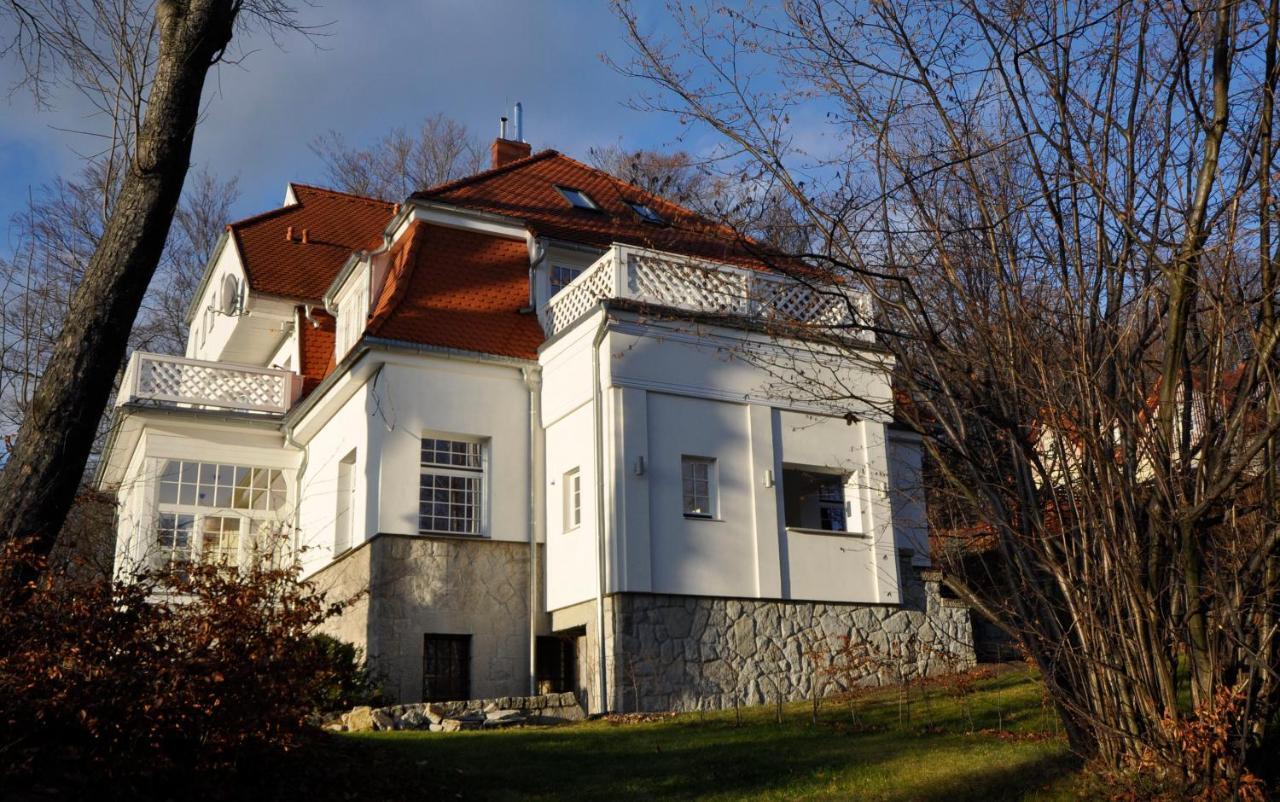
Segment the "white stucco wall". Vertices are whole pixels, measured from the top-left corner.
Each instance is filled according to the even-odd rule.
[[[895,534],[888,490],[888,459],[883,410],[889,405],[887,378],[855,365],[841,366],[840,380],[861,399],[845,403],[855,415],[851,426],[842,415],[818,414],[813,404],[791,399],[780,390],[793,379],[769,375],[741,355],[730,332],[706,330],[699,333],[630,322],[609,333],[599,350],[604,394],[608,569],[607,592],[636,592],[878,603],[898,602],[897,548],[914,548],[925,530]],[[548,531],[561,527],[560,492],[549,485],[575,461],[587,465],[594,452],[591,404],[590,343],[598,321],[590,317],[544,349],[544,419],[547,423]],[[850,503],[849,532],[830,534],[786,529],[782,510],[784,465],[831,469],[847,475],[845,497]],[[594,597],[596,583],[595,538],[568,536],[548,539],[548,607],[555,610]],[[681,455],[715,458],[718,500],[714,519],[685,518],[682,506]],[[584,478],[584,488],[594,494],[594,482]]]
[[[376,516],[371,505],[377,499],[377,456],[371,448],[368,386],[361,386],[335,410],[313,437],[306,441],[307,457],[305,470],[299,483],[298,508],[299,543],[302,547],[300,555],[306,575],[322,567],[335,557],[336,524],[338,519],[338,476],[340,463],[350,452],[355,451],[354,490],[350,499],[350,546],[357,546],[376,532]]]
[[[377,519],[378,531],[397,534],[417,534],[421,438],[426,434],[483,439],[487,464],[485,493],[486,536],[497,540],[528,541],[529,395],[519,367],[429,356],[391,356],[375,380],[370,382],[370,452],[379,455],[378,476],[369,478],[380,486]]]
[[[224,352],[238,322],[238,318],[221,314],[224,278],[228,275],[234,276],[239,287],[243,288],[245,284],[245,275],[234,239],[228,233],[214,261],[207,280],[195,306],[195,314],[190,325],[186,350],[186,357],[210,360],[218,360]]]

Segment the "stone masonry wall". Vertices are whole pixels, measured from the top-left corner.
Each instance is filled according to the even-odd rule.
[[[709,598],[643,594],[621,594],[611,597],[612,637],[608,639],[613,707],[624,710],[688,710],[732,707],[735,696],[742,705],[809,697],[817,680],[820,696],[836,690],[815,668],[815,661],[804,653],[812,648],[827,656],[839,646],[841,635],[863,644],[888,658],[879,672],[864,676],[861,683],[875,685],[923,676],[933,676],[974,664],[969,610],[941,598],[937,582],[921,582],[917,574],[904,607]]]
[[[529,628],[529,553],[528,544],[495,540],[418,536],[379,535],[315,576],[318,586],[367,587],[367,600],[323,628],[363,648],[370,664],[391,700],[403,704],[422,700],[423,640],[425,633],[471,635],[471,696],[475,698],[514,696],[528,692]]]

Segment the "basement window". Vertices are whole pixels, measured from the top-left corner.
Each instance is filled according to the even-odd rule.
[[[662,225],[666,223],[666,220],[649,206],[645,204],[637,202],[627,202],[631,209],[646,222],[657,225]]]
[[[565,199],[575,208],[591,211],[599,211],[600,207],[583,191],[578,189],[560,186],[555,187]]]

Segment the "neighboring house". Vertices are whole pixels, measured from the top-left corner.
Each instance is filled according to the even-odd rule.
[[[891,407],[888,371],[827,359],[821,348],[777,336],[772,320],[830,327],[855,324],[845,300],[769,272],[723,229],[667,201],[560,154],[502,138],[493,144],[494,169],[387,203],[293,183],[281,208],[228,226],[189,311],[190,339],[185,358],[136,353],[129,364],[99,482],[119,499],[117,571],[143,563],[206,559],[245,565],[273,532],[283,536],[308,578],[336,597],[365,593],[328,631],[364,648],[391,695],[401,701],[516,695],[536,690],[577,690],[591,710],[688,708],[806,695],[817,679],[805,651],[846,634],[917,671],[933,673],[973,658],[967,610],[945,603],[919,573],[930,566],[916,442],[878,410]],[[823,365],[864,401],[838,408],[787,400],[753,354],[785,353],[796,367]],[[873,336],[854,327],[856,346],[876,356]]]

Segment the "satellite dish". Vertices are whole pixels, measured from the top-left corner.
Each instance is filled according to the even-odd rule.
[[[221,312],[226,315],[231,316],[238,314],[240,307],[240,286],[236,275],[228,274],[224,276],[221,295]]]

